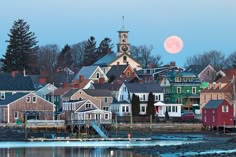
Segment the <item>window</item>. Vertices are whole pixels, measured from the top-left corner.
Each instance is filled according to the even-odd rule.
[[[218,99],[218,93],[217,95],[217,101]]]
[[[147,100],[145,99],[145,95],[143,95],[143,101]]]
[[[176,108],[175,107],[177,106],[172,106],[172,112],[176,112]]]
[[[35,103],[37,102],[37,100],[36,96],[33,96],[32,98],[32,102]]]
[[[190,83],[192,81],[192,77],[190,77],[189,80]]]
[[[96,73],[96,78],[100,78],[100,73]]]
[[[130,107],[126,106],[126,112],[129,112],[129,108]]]
[[[223,105],[222,108],[222,112],[228,112],[228,106],[227,105]]]
[[[104,102],[108,103],[106,102],[108,102],[108,98],[106,97],[104,98]]]
[[[123,91],[125,92],[126,91],[126,87],[123,87]]]
[[[160,102],[161,98],[161,95],[158,95],[158,99]]]
[[[122,112],[125,112],[125,106],[122,106]]]
[[[175,82],[181,82],[181,78],[179,77],[175,77]]]
[[[105,114],[104,115],[104,119],[107,120],[109,119],[109,114],[107,113]]]
[[[127,75],[127,77],[130,77],[130,72],[128,70]]]
[[[177,104],[181,104],[182,102],[182,98],[177,98],[176,101]]]
[[[127,60],[127,56],[123,56],[123,61],[126,62]]]
[[[204,120],[206,123],[207,119],[206,116],[204,116]]]
[[[86,108],[85,106],[86,109],[91,108],[91,104],[90,103],[86,104]]]
[[[5,98],[5,92],[1,92],[1,100],[4,100]]]
[[[102,108],[104,109],[102,110],[108,111],[109,109],[110,108],[106,106]]]
[[[146,113],[146,109],[145,106],[141,106],[141,111],[142,113]]]
[[[183,79],[184,82],[187,82],[187,78],[185,76]]]
[[[171,106],[167,106],[167,111],[170,112],[171,112]]]
[[[192,94],[196,94],[196,87],[192,87]]]
[[[212,95],[211,93],[210,98],[212,101]]]
[[[204,94],[204,102],[206,102],[206,94]]]
[[[216,84],[217,83],[213,82],[213,89],[216,89]]]
[[[92,118],[91,114],[88,114],[88,119],[92,119]]]
[[[207,73],[208,77],[210,75],[210,71],[208,69]]]
[[[26,102],[29,103],[31,102],[31,97],[29,96],[26,97]]]
[[[155,100],[158,101],[159,100],[158,97],[159,99],[158,95],[155,95]]]
[[[19,112],[15,111],[14,114],[14,119],[18,119],[19,117]]]
[[[180,94],[181,92],[181,87],[177,87],[177,93]]]
[[[213,122],[215,122],[215,116],[213,114]]]
[[[120,101],[123,101],[124,98],[123,95],[120,95]]]

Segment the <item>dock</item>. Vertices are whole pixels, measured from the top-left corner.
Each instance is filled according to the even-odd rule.
[[[87,141],[85,142],[92,141],[150,141],[153,139],[149,138],[73,138],[65,137],[67,138],[62,137],[58,137],[54,139],[46,138],[28,138],[28,141],[35,142],[39,142],[37,141],[43,142],[47,142],[60,141],[64,141],[68,142],[66,141],[80,142]]]

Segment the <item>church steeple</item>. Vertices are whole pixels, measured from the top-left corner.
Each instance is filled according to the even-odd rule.
[[[119,37],[119,43],[117,45],[117,56],[119,56],[124,53],[126,53],[130,55],[130,45],[128,41],[128,33],[129,31],[125,29],[124,24],[124,15],[122,18],[122,24],[123,22],[122,28],[118,31]]]

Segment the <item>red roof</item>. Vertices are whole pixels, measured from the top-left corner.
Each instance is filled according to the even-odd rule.
[[[235,76],[236,76],[236,69],[229,69],[224,71],[227,77],[228,76],[232,76],[230,77]]]

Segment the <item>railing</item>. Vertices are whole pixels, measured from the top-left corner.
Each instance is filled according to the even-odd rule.
[[[65,121],[63,120],[27,120],[26,125],[26,127],[64,127],[65,123]]]
[[[95,121],[96,123],[103,124],[112,124],[112,119],[106,120],[102,120],[98,119],[100,120],[95,119],[91,119],[89,120],[67,120],[66,119],[65,124],[70,125],[76,125],[77,123],[77,125],[81,124],[82,125],[86,124],[90,124],[91,121]]]

